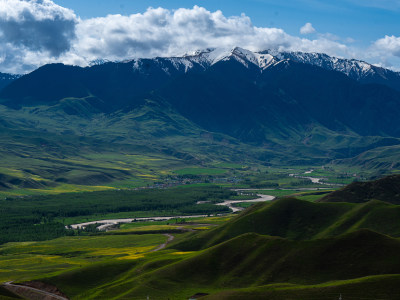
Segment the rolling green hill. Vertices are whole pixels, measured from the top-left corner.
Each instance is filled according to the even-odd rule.
[[[325,196],[318,201],[322,202],[342,202],[359,203],[366,202],[373,199],[384,201],[395,204],[400,204],[400,175],[391,175],[385,177],[378,180],[366,182],[355,182],[339,190],[333,192]]]
[[[375,200],[359,203],[337,202],[312,202],[289,198],[282,198],[271,202],[256,204],[218,226],[197,221],[179,226],[187,229],[185,233],[173,232],[177,239],[161,251],[150,252],[156,247],[155,243],[165,237],[159,235],[152,237],[150,229],[148,236],[139,237],[146,231],[126,231],[87,236],[80,241],[81,236],[67,237],[45,242],[20,244],[16,243],[3,245],[3,253],[9,256],[2,259],[17,259],[26,264],[30,256],[43,259],[52,272],[48,274],[31,271],[18,271],[20,278],[38,280],[56,287],[72,299],[187,299],[192,295],[202,293],[205,299],[334,299],[342,295],[343,299],[395,299],[400,295],[397,288],[400,281],[400,223],[400,205]],[[185,206],[196,203],[198,193],[202,193],[203,198],[220,199],[229,196],[229,191],[219,188],[180,188],[167,191],[170,206],[179,202]],[[162,196],[163,191],[134,191],[137,206],[153,204],[156,208],[167,203],[154,201]],[[91,209],[111,209],[119,205],[127,206],[131,201],[132,192],[119,191],[119,200],[112,203],[108,201]],[[386,184],[392,186],[396,176],[390,176],[377,181],[366,183],[377,191]],[[101,196],[106,201],[113,192],[97,192],[89,199],[88,208]],[[71,204],[70,213],[74,213],[80,197],[72,198],[68,194],[63,196]],[[73,264],[57,272],[55,262],[64,260]],[[355,189],[353,195],[361,198],[365,189]],[[36,199],[46,203],[52,198],[43,196]],[[384,200],[392,198],[390,192],[380,198]],[[104,244],[108,240],[118,241],[118,244]],[[135,241],[134,247],[126,245],[131,239]],[[152,202],[145,202],[152,195]],[[141,248],[141,241],[148,248]],[[65,249],[65,243],[72,244]],[[30,254],[32,246],[36,251]],[[176,191],[181,191],[177,197]]]
[[[328,283],[313,285],[276,284],[272,284],[260,287],[238,289],[220,292],[200,298],[206,300],[233,299],[237,300],[242,299],[261,300],[265,299],[278,300],[285,299],[290,300],[307,299],[330,300],[346,297],[346,299],[396,299],[400,297],[398,290],[400,275],[379,275],[377,276],[369,276],[353,280],[333,281]]]
[[[366,228],[395,237],[400,237],[400,226],[398,222],[400,215],[400,207],[376,200],[361,204],[343,203],[315,203],[289,198],[284,198],[270,203],[261,203],[253,206],[234,219],[219,227],[206,232],[196,234],[171,246],[182,251],[190,251],[204,249],[245,233],[252,232],[264,235],[277,236],[294,240],[304,240],[331,237],[361,229]]]
[[[98,277],[105,272],[88,268],[45,279],[68,293],[74,299],[111,299],[140,299],[148,296],[152,299],[186,299],[197,292],[212,294],[220,291],[243,288],[245,293],[267,296],[274,288],[284,287],[293,289],[285,292],[292,293],[298,287],[305,296],[315,294],[316,291],[306,289],[319,285],[320,291],[340,285],[364,285],[362,277],[372,276],[364,282],[379,280],[379,276],[386,274],[400,274],[400,259],[398,255],[400,248],[400,241],[368,230],[359,230],[352,233],[333,238],[308,241],[295,241],[250,233],[244,234],[205,250],[191,255],[178,261],[169,259],[175,253],[165,253],[163,261],[156,257],[148,258],[147,263],[140,262],[129,271],[110,273],[106,280]],[[89,278],[94,284],[77,285],[78,278]],[[354,295],[349,288],[345,288],[340,292],[345,296],[355,295],[359,289],[353,290]],[[391,286],[391,281],[399,277],[389,276],[384,285]],[[96,267],[108,269],[106,265]]]

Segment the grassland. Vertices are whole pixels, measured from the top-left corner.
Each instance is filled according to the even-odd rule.
[[[32,280],[36,278],[50,275],[53,276],[58,274],[67,270],[78,270],[92,265],[129,260],[140,258],[146,253],[160,244],[165,242],[166,238],[160,234],[151,234],[147,235],[128,235],[120,236],[116,235],[100,236],[63,237],[49,241],[39,242],[10,243],[0,246],[0,282]]]
[[[212,230],[194,235],[183,241],[177,242],[174,247],[183,251],[193,251],[210,247],[245,233],[250,232],[297,240],[326,238],[331,237],[365,228],[396,237],[400,237],[400,227],[396,219],[400,218],[400,206],[378,201],[371,201],[363,204],[343,203],[317,203],[291,198],[284,198],[270,203],[260,203],[254,205],[236,218]]]
[[[183,169],[175,170],[174,173],[176,173],[178,175],[218,175],[223,174],[227,171],[223,169],[199,168],[185,168]]]
[[[400,246],[399,241],[368,231],[358,231],[351,234],[331,239],[321,239],[313,241],[295,241],[254,234],[245,234],[200,252],[184,252],[171,249],[155,253],[149,253],[133,262],[126,268],[128,261],[116,264],[113,268],[106,264],[96,264],[77,270],[72,270],[55,276],[42,278],[41,280],[55,285],[74,299],[141,299],[148,296],[152,299],[186,299],[199,292],[215,294],[211,299],[225,298],[248,295],[252,297],[260,297],[290,295],[295,296],[297,291],[306,298],[324,291],[333,291],[326,294],[341,293],[347,297],[353,296],[360,297],[368,289],[372,295],[379,295],[388,300],[393,293],[384,290],[385,286],[393,288],[399,279],[398,274],[400,261],[396,258]],[[370,242],[366,247],[360,247],[366,239]],[[103,271],[109,269],[110,273],[105,276]],[[371,255],[375,256],[373,263],[369,259]],[[325,260],[329,253],[330,261]],[[344,267],[351,264],[351,269]]]
[[[377,275],[375,276],[370,276],[349,280],[332,281],[327,283],[312,285],[280,284],[271,284],[259,287],[246,288],[220,292],[213,295],[205,296],[203,300],[236,299],[269,299],[273,300],[288,299],[318,299],[325,300],[338,299],[342,296],[342,299],[363,299],[367,300],[382,299],[396,299],[400,297],[397,287],[400,279],[400,275]]]
[[[37,240],[52,239],[47,241],[32,241],[32,235],[18,240],[24,242],[4,243],[0,249],[0,281],[14,280],[18,282],[35,279],[55,285],[73,299],[146,298],[149,294],[152,299],[185,299],[198,292],[208,293],[212,297],[231,298],[246,296],[255,298],[303,295],[307,298],[325,291],[331,296],[341,290],[349,298],[351,286],[359,296],[366,282],[374,282],[378,296],[386,297],[381,291],[385,282],[390,287],[397,275],[377,278],[378,274],[398,274],[396,256],[397,240],[362,230],[366,228],[395,237],[400,236],[400,228],[397,221],[400,217],[398,206],[376,201],[364,204],[344,203],[312,203],[329,191],[323,190],[304,191],[303,188],[318,188],[322,187],[301,178],[288,177],[293,173],[309,176],[341,176],[340,170],[317,169],[310,175],[307,167],[272,169],[268,167],[214,162],[208,167],[176,165],[160,176],[154,166],[165,161],[164,169],[171,162],[156,156],[127,155],[127,169],[138,164],[144,171],[138,180],[124,178],[115,179],[103,186],[63,183],[31,189],[39,195],[19,198],[4,194],[6,199],[0,200],[3,214],[8,217],[3,220],[3,235],[12,227],[16,231],[8,231],[8,236],[18,237],[14,232],[23,232],[23,227],[14,226],[13,220],[21,222],[20,215],[31,217],[22,220],[36,230],[53,226],[61,231],[54,236],[36,236]],[[66,236],[64,225],[102,219],[203,213],[208,214],[227,210],[213,204],[226,199],[247,199],[255,197],[250,190],[250,195],[239,195],[228,188],[254,188],[253,192],[277,196],[279,200],[270,203],[256,204],[238,216],[213,217],[198,219],[155,222],[137,222],[121,225],[119,229],[108,233],[74,232],[72,236]],[[354,273],[341,271],[330,264],[323,273],[325,253],[340,266],[340,259],[351,257],[352,251],[361,258]],[[368,256],[381,257],[371,249],[380,244],[387,255],[369,269],[366,263]],[[168,248],[154,253],[150,251],[167,240],[163,233],[171,233],[176,237]],[[370,241],[374,247],[355,252],[363,240]],[[75,186],[79,192],[66,194],[57,192]],[[130,189],[136,185],[150,184],[152,188],[140,190]],[[80,171],[70,171],[71,177],[84,176]],[[173,183],[179,187],[164,189],[164,183]],[[117,158],[111,153],[106,159],[112,162]],[[343,270],[351,262],[347,261],[342,264]],[[11,176],[23,176],[16,170]],[[310,268],[301,268],[305,261]],[[197,201],[209,201],[198,206]],[[302,200],[287,198],[294,195]],[[229,177],[241,180],[230,182]],[[123,169],[122,160],[117,167]],[[345,177],[342,182],[355,177]],[[225,188],[219,187],[221,179]],[[318,264],[312,265],[318,256]],[[100,159],[93,154],[92,160]],[[187,180],[190,184],[182,185]]]
[[[63,237],[49,241],[4,244],[0,249],[0,281],[14,280],[19,281],[36,279],[54,285],[73,299],[142,299],[148,296],[152,299],[185,299],[199,292],[210,294],[205,299],[262,299],[266,297],[273,299],[298,299],[299,294],[306,299],[327,299],[341,295],[349,299],[353,297],[377,297],[389,299],[398,292],[394,289],[399,282],[400,264],[398,258],[399,240],[364,229],[368,228],[394,236],[400,236],[400,228],[397,221],[400,216],[398,206],[378,201],[369,202],[365,204],[343,203],[315,203],[288,198],[283,198],[274,202],[257,204],[237,216],[213,217],[192,219],[183,223],[179,220],[156,222],[137,222],[121,225],[119,230],[100,235]],[[149,252],[167,239],[161,232],[170,232],[177,229],[181,230],[174,233],[175,239],[166,249],[156,252]]]

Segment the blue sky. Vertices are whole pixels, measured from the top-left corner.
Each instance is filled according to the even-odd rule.
[[[386,35],[400,36],[400,1],[371,0],[337,0],[333,1],[309,0],[258,0],[234,1],[222,0],[218,1],[208,0],[194,1],[190,0],[154,1],[121,0],[117,1],[103,0],[60,0],[55,3],[73,9],[83,19],[114,14],[121,14],[126,15],[143,12],[149,7],[161,7],[170,9],[191,8],[195,5],[201,6],[211,11],[220,10],[227,16],[237,16],[243,13],[250,17],[255,26],[283,28],[288,34],[298,35],[300,27],[309,21],[320,32],[333,34],[343,38],[351,38],[361,44],[366,45]]]
[[[159,1],[146,0],[0,0],[0,72],[19,73],[28,72],[44,64],[56,62],[84,66],[97,59],[122,60],[146,57],[181,55],[189,51],[212,47],[228,48],[238,46],[254,51],[274,48],[283,51],[321,52],[334,56],[359,59],[396,70],[400,70],[400,0],[338,0],[332,1],[310,0],[248,0],[244,1],[178,0]]]

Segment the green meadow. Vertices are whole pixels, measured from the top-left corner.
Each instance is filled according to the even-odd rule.
[[[397,205],[375,200],[364,203],[323,203],[285,197],[287,191],[283,191],[280,199],[267,203],[258,203],[239,214],[190,219],[173,219],[168,221],[134,222],[120,225],[118,229],[107,232],[95,232],[82,235],[66,236],[46,241],[14,242],[3,244],[0,248],[0,280],[21,282],[35,280],[55,286],[72,299],[184,299],[200,292],[208,295],[203,299],[300,299],[331,299],[343,295],[346,299],[359,298],[392,299],[399,294],[395,289],[400,279],[400,262],[398,255],[400,248],[400,228],[397,221],[400,216],[400,211]],[[226,192],[211,187],[198,187],[196,191],[211,195]],[[167,241],[167,233],[175,237],[166,247],[155,252],[151,251]],[[188,195],[194,191],[192,186],[172,189]],[[309,197],[308,193],[321,193],[313,196],[323,196],[322,191],[296,192],[300,196]],[[6,296],[7,292],[0,290],[0,294]]]
[[[21,281],[30,280],[45,276],[54,276],[68,270],[77,270],[85,268],[92,265],[130,260],[143,257],[149,251],[165,241],[166,237],[161,234],[148,234],[146,235],[129,235],[85,236],[63,237],[49,241],[37,242],[9,243],[0,246],[0,281]]]
[[[305,166],[293,169],[247,168],[220,164],[212,168],[176,168],[164,177],[153,178],[151,183],[183,179],[201,181],[195,184],[180,184],[176,186],[138,189],[123,187],[130,183],[124,179],[103,187],[88,186],[92,191],[85,191],[85,186],[72,193],[57,193],[55,188],[43,193],[21,197],[9,195],[0,200],[3,217],[0,221],[2,243],[0,247],[0,282],[23,282],[36,280],[56,287],[72,299],[147,299],[186,299],[198,293],[209,294],[203,299],[262,299],[266,297],[273,299],[296,299],[300,294],[303,299],[338,297],[365,297],[369,293],[380,299],[391,299],[389,290],[396,286],[400,272],[400,263],[398,259],[400,228],[397,221],[400,217],[399,205],[386,202],[397,192],[388,190],[380,201],[366,199],[365,203],[319,202],[337,188],[313,184],[301,178],[289,177],[292,173],[310,176],[342,177],[340,170],[333,171],[320,168],[310,174]],[[189,216],[199,214],[210,215],[203,218],[176,218],[166,221],[133,222],[122,224],[107,232],[98,232],[94,226],[87,229],[66,229],[66,225],[112,218],[133,218],[159,216]],[[232,215],[227,207],[214,205],[227,199],[244,201],[236,206],[248,209]],[[240,183],[224,183],[220,186],[214,182],[201,182],[202,178],[209,180],[229,176],[241,177]],[[274,195],[278,200],[263,203],[246,203],[245,200],[257,198],[256,194]],[[0,300],[15,297],[2,288],[0,292]],[[240,187],[250,189],[242,192],[231,190]],[[62,183],[56,187],[68,187],[69,183]],[[173,240],[159,249],[173,235]]]

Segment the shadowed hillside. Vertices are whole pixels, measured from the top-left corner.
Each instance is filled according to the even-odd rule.
[[[391,175],[375,181],[363,182],[355,182],[337,191],[335,191],[325,196],[318,201],[322,202],[342,202],[359,203],[366,202],[372,199],[375,199],[395,204],[400,204],[400,175]]]
[[[294,240],[303,240],[330,237],[345,233],[349,233],[359,229],[366,228],[396,237],[400,236],[400,206],[390,204],[379,201],[373,201],[363,204],[339,203],[312,203],[291,198],[287,198],[268,203],[255,205],[237,217],[219,227],[209,231],[193,235],[170,247],[186,251],[204,249],[242,234],[252,232],[266,235],[277,236]]]
[[[284,286],[289,284],[298,285],[314,285],[329,281],[346,280],[368,276],[400,273],[400,242],[395,239],[366,230],[361,230],[334,238],[309,241],[291,241],[286,239],[263,236],[253,233],[244,234],[182,260],[178,262],[175,260],[154,262],[152,267],[139,266],[121,274],[110,274],[108,282],[99,289],[87,290],[78,289],[74,291],[70,289],[70,284],[75,282],[76,275],[82,278],[105,277],[93,274],[93,268],[82,269],[78,275],[75,271],[46,280],[62,289],[64,288],[72,291],[71,297],[78,297],[82,291],[87,296],[92,293],[96,294],[97,299],[109,299],[109,297],[139,299],[148,296],[152,299],[186,299],[197,290],[212,294],[217,291],[252,287],[256,292],[258,287],[280,283]]]

